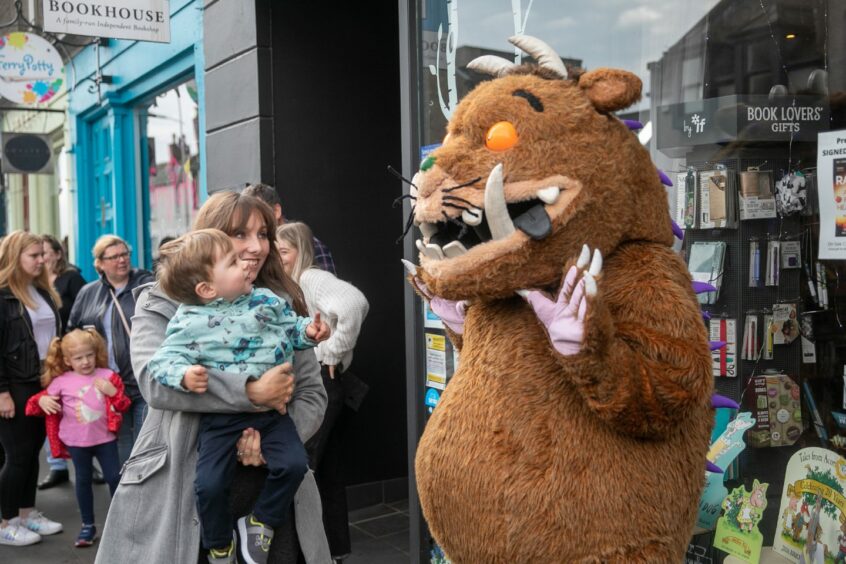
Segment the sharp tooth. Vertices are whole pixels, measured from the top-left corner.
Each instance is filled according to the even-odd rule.
[[[457,241],[453,241],[443,247],[443,251],[444,255],[448,258],[453,258],[464,254],[468,251],[461,242]]]
[[[491,172],[487,181],[484,200],[485,202],[485,218],[490,229],[493,239],[501,239],[507,237],[516,230],[507,210],[503,183],[502,164],[497,164]]]
[[[471,226],[475,226],[480,225],[482,220],[483,214],[482,210],[477,208],[471,208],[470,210],[466,210],[462,212],[462,218],[465,223]]]
[[[422,240],[418,239],[415,244],[419,252],[429,258],[434,259],[443,259],[444,257],[443,253],[441,249],[438,245],[432,244],[424,244]]]
[[[538,190],[537,197],[546,204],[550,205],[555,203],[560,193],[560,188],[553,186]]]
[[[437,259],[444,259],[444,254],[440,246],[433,244],[429,244],[425,245],[425,254],[430,258]]]
[[[425,222],[420,224],[419,228],[421,232],[427,239],[431,237],[437,233],[437,226],[432,223],[427,223]]]

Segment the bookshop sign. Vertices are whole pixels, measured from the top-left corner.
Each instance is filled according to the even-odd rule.
[[[170,43],[170,17],[168,0],[43,0],[44,29],[51,32],[99,37],[105,37]]]
[[[741,96],[734,95],[658,107],[657,112],[657,147],[670,156],[682,156],[685,150],[696,146],[737,141],[772,142],[815,142],[817,133],[828,126],[829,112],[827,99],[819,96],[787,96],[771,100],[766,96]]]

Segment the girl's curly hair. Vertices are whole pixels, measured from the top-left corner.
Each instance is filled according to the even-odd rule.
[[[49,346],[44,365],[44,371],[41,376],[41,385],[45,388],[58,376],[72,370],[65,358],[70,356],[72,349],[81,346],[88,346],[95,351],[96,368],[108,368],[108,355],[106,342],[99,333],[92,329],[76,329],[71,331],[62,338],[57,337],[53,338]]]

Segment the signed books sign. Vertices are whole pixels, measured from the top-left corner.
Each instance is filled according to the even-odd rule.
[[[43,0],[44,24],[45,31],[68,34],[170,43],[170,19],[169,2],[165,0]]]

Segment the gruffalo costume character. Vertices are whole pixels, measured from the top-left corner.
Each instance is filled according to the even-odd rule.
[[[520,66],[488,55],[472,62],[471,68],[497,76],[473,89],[456,108],[442,146],[426,158],[412,181],[413,217],[422,234],[420,268],[409,265],[411,281],[443,319],[460,354],[460,365],[427,425],[417,451],[416,474],[422,508],[435,538],[454,563],[574,562],[681,563],[695,520],[713,419],[711,361],[708,338],[686,266],[672,250],[673,231],[664,188],[646,150],[623,122],[611,114],[639,100],[642,82],[628,71],[605,69],[569,74],[558,56],[545,44],[525,35],[510,39],[539,63]]]

